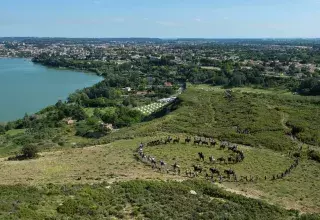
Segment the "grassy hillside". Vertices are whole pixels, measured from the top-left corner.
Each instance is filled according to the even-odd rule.
[[[163,160],[169,165],[174,164],[176,161],[181,168],[182,176],[186,177],[185,171],[193,171],[192,165],[200,165],[203,169],[202,173],[198,174],[197,179],[205,179],[206,172],[211,177],[210,168],[216,168],[222,173],[223,177],[222,186],[228,188],[232,191],[248,196],[256,198],[264,199],[272,203],[291,209],[297,209],[306,212],[320,212],[320,189],[318,186],[320,179],[320,163],[308,160],[306,158],[302,159],[299,165],[287,176],[282,179],[272,180],[272,178],[285,170],[292,164],[294,159],[285,154],[275,152],[265,148],[254,148],[243,146],[238,147],[244,152],[245,157],[244,161],[235,164],[231,163],[211,163],[208,157],[213,155],[215,159],[222,157],[227,158],[231,153],[227,150],[221,150],[217,147],[214,148],[189,144],[172,144],[170,145],[161,145],[153,147],[146,147],[144,153],[147,155],[151,155],[158,160]],[[231,168],[236,173],[238,182],[234,181],[233,175],[230,179],[222,172]],[[205,161],[199,161],[198,152],[203,152],[205,156]],[[239,181],[242,177],[252,178],[254,181]],[[219,181],[218,175],[214,175],[214,180],[217,185]],[[158,173],[157,169],[152,171]],[[149,166],[150,171],[153,169]]]
[[[309,148],[319,152],[320,125],[319,98],[297,96],[280,91],[247,89],[249,88],[233,89],[231,97],[227,97],[224,90],[216,87],[200,86],[190,86],[180,97],[179,101],[166,106],[163,110],[150,116],[156,119],[118,130],[99,140],[79,138],[75,138],[73,128],[69,127],[60,133],[56,143],[51,141],[44,141],[40,147],[45,150],[39,159],[24,161],[7,161],[6,158],[0,159],[0,177],[2,186],[0,192],[0,219],[31,219],[45,219],[64,219],[68,218],[81,219],[128,219],[132,218],[141,219],[297,219],[297,212],[287,210],[292,209],[310,213],[320,213],[320,171],[320,162],[308,159]],[[210,164],[207,156],[226,157],[231,153],[226,150],[182,143],[185,137],[193,135],[214,137],[218,144],[224,140],[239,144],[239,149],[245,153],[245,160],[236,164]],[[180,144],[161,145],[152,147],[145,147],[145,154],[155,156],[157,161],[164,160],[169,166],[176,161],[181,167],[181,175],[176,175],[156,170],[136,159],[136,149],[140,142],[145,143],[154,140],[163,139],[169,136],[181,138]],[[241,182],[227,181],[213,184],[205,180],[205,174],[212,166],[222,170],[232,168],[239,176],[258,177],[257,181],[252,182],[246,181]],[[272,175],[284,171],[294,160],[292,155],[302,145],[299,165],[287,177],[275,181],[271,180]],[[196,164],[202,166],[205,171],[192,180],[184,173]],[[0,141],[15,140],[24,134],[19,131],[1,137]],[[16,147],[1,148],[3,154],[8,154]],[[205,153],[205,162],[199,161],[197,152]],[[317,216],[305,215],[300,219],[317,219]],[[58,140],[64,140],[65,144],[61,147]],[[89,147],[82,148],[82,145],[72,143],[82,143]],[[226,189],[234,194],[223,191],[217,187]],[[197,195],[190,194],[190,190],[196,191]],[[172,180],[179,182],[161,182]],[[163,117],[158,117],[169,112]]]
[[[231,98],[227,98],[224,90],[217,87],[199,86],[190,86],[187,91],[180,96],[181,102],[172,108],[177,110],[166,116],[157,120],[133,126],[107,137],[106,140],[110,140],[126,138],[130,138],[138,136],[150,136],[163,133],[172,134],[187,134],[213,137],[222,140],[227,140],[235,143],[249,145],[255,147],[265,147],[280,151],[292,150],[298,145],[297,141],[293,141],[292,134],[302,142],[316,146],[320,146],[320,98],[316,97],[311,97],[307,98],[278,91],[246,89],[234,89],[231,94]],[[243,133],[246,129],[249,133],[247,134]]]
[[[30,187],[24,188],[19,186],[11,187],[1,186],[0,195],[3,199],[0,205],[0,218],[5,219],[118,219],[235,219],[239,220],[244,219],[297,219],[297,212],[289,211],[252,199],[222,191],[222,190],[212,185],[205,182],[193,181],[189,181],[181,183],[175,182],[139,181],[130,181],[111,185],[107,184],[83,185],[67,185],[61,186],[47,185],[40,188]]]

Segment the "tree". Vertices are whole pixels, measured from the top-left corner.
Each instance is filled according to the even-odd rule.
[[[228,84],[228,80],[229,81],[227,77],[218,75],[216,76],[214,76],[213,79],[213,84],[216,85],[224,85]]]
[[[246,80],[246,79],[245,75],[240,72],[238,72],[234,74],[229,83],[229,86],[243,86]]]
[[[295,76],[296,74],[297,72],[298,74],[298,69],[296,68],[294,64],[292,64],[289,66],[288,75]]]
[[[314,78],[310,78],[302,81],[301,82],[298,89],[300,92],[301,93],[307,95],[320,95],[320,81],[318,79]]]
[[[30,117],[29,117],[27,113],[25,113],[25,115],[23,119],[23,127],[26,128],[30,127],[31,125]]]
[[[1,125],[0,126],[0,135],[5,133],[6,131],[5,126]]]
[[[16,123],[12,122],[8,122],[5,126],[6,131],[8,131],[14,129],[16,127]]]
[[[130,104],[130,100],[131,99],[127,98],[123,100],[122,104],[125,106],[129,106]]]
[[[54,105],[58,108],[59,108],[63,106],[63,104],[62,100],[60,100]]]
[[[33,145],[27,145],[22,148],[22,153],[23,157],[31,159],[32,158],[38,157],[37,156],[39,151],[38,150],[37,146]]]
[[[95,108],[93,112],[93,115],[98,118],[101,118],[103,114],[104,113],[97,108]]]

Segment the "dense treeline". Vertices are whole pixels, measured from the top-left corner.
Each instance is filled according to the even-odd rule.
[[[301,82],[298,88],[299,93],[306,95],[320,95],[320,79],[314,78],[310,78]]]
[[[271,76],[265,73],[266,69],[265,65],[256,65],[249,68],[242,68],[240,63],[232,60],[220,61],[202,58],[200,61],[201,65],[217,67],[214,69],[205,69],[198,65],[175,65],[172,57],[168,56],[161,57],[161,59],[149,59],[133,60],[130,62],[119,65],[111,62],[85,60],[79,61],[57,57],[49,57],[45,55],[41,56],[34,58],[34,62],[39,62],[45,65],[57,67],[66,67],[78,69],[84,69],[89,71],[93,71],[103,76],[108,80],[93,88],[89,93],[89,98],[102,96],[107,97],[109,96],[107,87],[112,87],[116,88],[125,87],[139,88],[141,90],[146,89],[147,86],[153,90],[157,87],[151,85],[161,85],[170,79],[171,82],[180,84],[187,81],[193,83],[203,83],[233,87],[242,86],[248,86],[253,85],[267,88],[272,87],[280,87],[284,88],[307,95],[318,95],[318,85],[315,86],[319,81],[316,76],[309,79],[297,79],[290,77]],[[258,59],[266,59],[267,61],[276,59],[273,54],[268,55],[268,52],[259,55],[250,54]],[[299,70],[291,65],[288,70],[288,74],[295,74]],[[277,67],[277,64],[274,64],[276,68],[279,72],[284,71],[281,66]],[[279,59],[282,62],[289,62],[290,60],[286,54],[283,56],[289,59],[288,61]],[[309,62],[311,58],[306,58]],[[303,57],[301,54],[299,57]]]

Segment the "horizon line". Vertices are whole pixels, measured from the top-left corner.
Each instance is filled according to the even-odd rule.
[[[7,38],[34,38],[61,39],[154,39],[167,40],[188,39],[196,39],[211,40],[232,39],[261,39],[265,40],[274,39],[289,39],[287,40],[296,39],[320,39],[320,37],[211,37],[213,38],[207,37],[61,37],[35,36],[0,36],[0,39]]]

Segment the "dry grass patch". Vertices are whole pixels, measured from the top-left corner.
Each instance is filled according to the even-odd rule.
[[[16,161],[8,161],[4,158],[0,159],[0,185],[7,185],[22,184],[33,185],[52,183],[60,184],[71,183],[93,183],[106,181],[111,182],[123,180],[138,179],[151,179],[163,178],[162,174],[155,173],[135,160],[132,153],[134,148],[131,142],[127,145],[128,141],[120,141],[112,144],[101,146],[94,146],[85,148],[69,149],[65,151],[60,151],[46,152],[42,153],[40,158],[34,160]],[[168,179],[175,179],[171,176],[167,176]]]

